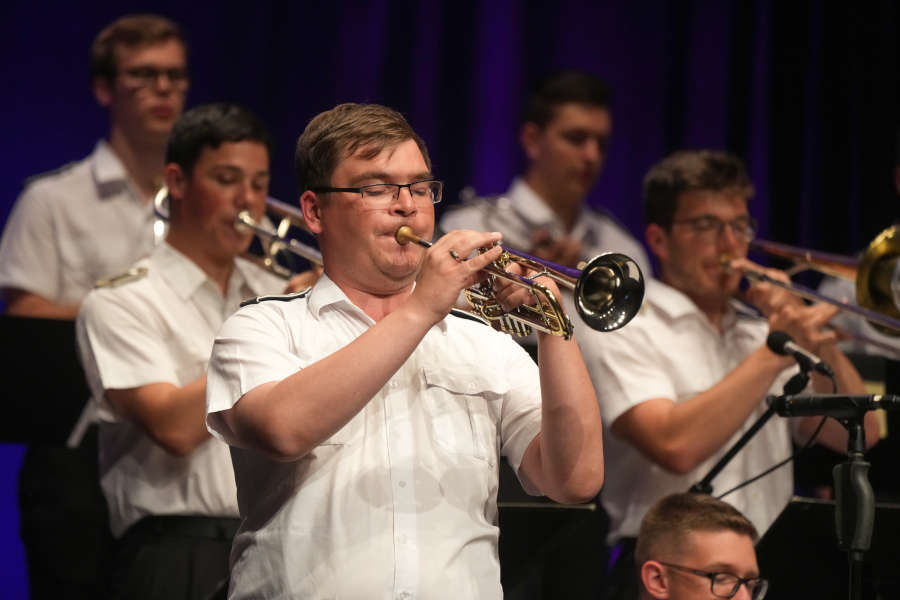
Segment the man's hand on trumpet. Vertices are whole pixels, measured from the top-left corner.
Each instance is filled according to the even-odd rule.
[[[479,232],[468,230],[455,230],[443,236],[427,249],[416,282],[416,286],[408,301],[418,303],[420,308],[435,322],[442,320],[455,304],[461,291],[484,280],[488,274],[482,270],[501,255],[502,249],[498,244],[502,235],[497,232]],[[491,248],[484,253],[472,254],[476,249],[485,247]]]

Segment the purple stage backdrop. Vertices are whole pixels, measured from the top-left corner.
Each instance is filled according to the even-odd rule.
[[[602,76],[615,88],[614,133],[608,164],[589,201],[610,210],[641,238],[640,183],[648,167],[676,148],[726,148],[747,159],[758,192],[751,205],[764,237],[833,252],[854,253],[899,215],[892,177],[898,126],[900,51],[900,7],[889,0],[854,3],[747,1],[487,1],[253,2],[97,1],[83,4],[8,0],[0,11],[0,39],[5,87],[0,106],[7,147],[0,169],[0,223],[4,222],[26,177],[86,156],[105,129],[105,115],[91,97],[87,72],[88,45],[102,26],[123,13],[153,10],[183,24],[191,46],[192,84],[188,105],[223,100],[241,102],[260,114],[277,135],[271,194],[287,201],[295,197],[291,172],[293,145],[306,122],[316,113],[343,101],[380,102],[399,108],[428,142],[437,175],[446,180],[448,205],[467,184],[484,194],[502,192],[523,163],[517,142],[519,102],[532,80],[559,68],[580,68]],[[6,598],[26,595],[14,497],[21,446],[4,446],[0,450],[4,494],[0,500],[0,588]],[[3,340],[6,352],[14,351],[13,340]]]

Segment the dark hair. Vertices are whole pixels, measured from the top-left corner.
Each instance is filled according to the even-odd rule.
[[[557,108],[561,105],[567,103],[583,104],[601,108],[608,108],[611,102],[611,88],[599,78],[589,73],[571,70],[558,72],[541,79],[534,87],[526,100],[521,119],[522,123],[532,122],[542,128],[551,121]]]
[[[253,141],[265,145],[271,157],[272,149],[271,136],[263,123],[249,110],[237,105],[226,103],[215,103],[196,107],[183,113],[175,123],[168,141],[165,158],[166,163],[174,163],[179,165],[186,175],[190,175],[194,166],[205,148],[217,148],[225,142]]]
[[[90,49],[90,71],[92,79],[100,77],[112,82],[117,73],[117,61],[115,50],[117,46],[135,47],[161,43],[173,39],[181,43],[187,56],[187,47],[181,30],[177,24],[162,16],[150,14],[125,15],[107,26],[97,35]]]
[[[708,495],[691,493],[678,493],[664,497],[653,505],[642,520],[635,548],[635,564],[638,569],[648,560],[676,560],[684,551],[684,544],[689,533],[698,531],[713,532],[728,531],[747,536],[755,542],[758,536],[755,526],[742,514],[730,504]]]
[[[431,170],[431,163],[425,143],[400,113],[390,108],[375,104],[363,104],[345,103],[319,114],[311,120],[298,139],[295,157],[295,171],[298,195],[313,187],[329,186],[331,177],[340,160],[361,150],[363,158],[373,158],[386,148],[395,146],[409,139],[414,140],[422,154],[428,169]]]
[[[674,153],[652,167],[645,176],[643,182],[643,196],[645,220],[646,224],[654,223],[667,230],[671,228],[679,196],[687,191],[708,191],[736,193],[748,198],[753,195],[754,189],[744,164],[739,158],[726,152],[707,150],[686,150]]]

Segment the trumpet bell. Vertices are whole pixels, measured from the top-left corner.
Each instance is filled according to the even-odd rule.
[[[608,332],[621,328],[633,318],[640,308],[644,294],[644,281],[640,268],[634,260],[624,254],[616,253],[605,253],[594,258],[581,269],[581,273],[576,282],[573,297],[577,312],[588,326],[597,331]]]

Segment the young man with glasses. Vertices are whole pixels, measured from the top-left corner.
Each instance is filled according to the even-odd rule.
[[[691,493],[679,493],[662,498],[650,509],[641,522],[635,553],[640,600],[712,600],[716,598],[734,598],[740,600],[763,600],[768,589],[768,582],[760,577],[754,546],[758,533],[750,521],[729,504],[711,496]]]
[[[189,81],[185,43],[177,24],[156,15],[133,15],[120,18],[101,31],[91,47],[91,73],[93,94],[109,115],[109,133],[87,158],[30,181],[11,213],[0,246],[0,290],[9,315],[75,319],[80,301],[97,281],[119,271],[150,251],[155,243],[152,199],[162,185],[165,145],[172,126],[183,109]]]
[[[188,85],[186,49],[179,26],[167,19],[153,15],[132,15],[119,18],[101,31],[90,49],[90,71],[93,95],[109,114],[109,132],[88,157],[30,180],[12,210],[0,241],[0,292],[7,315],[74,320],[81,301],[100,279],[118,273],[152,250],[156,241],[152,199],[162,184],[165,144],[173,124],[183,109]],[[82,441],[78,425],[69,440],[73,448],[30,444],[19,477],[21,533],[26,552],[31,597],[98,598],[98,572],[110,540],[106,508],[97,480],[96,431],[90,428]],[[85,398],[71,398],[72,402],[82,403]]]
[[[400,114],[383,106],[344,104],[314,117],[298,140],[296,166],[301,207],[308,226],[318,237],[326,272],[308,293],[260,300],[243,308],[225,323],[214,344],[207,380],[207,422],[212,432],[230,443],[243,522],[233,544],[231,598],[501,598],[496,500],[498,455],[506,455],[528,489],[568,503],[592,498],[603,483],[603,463],[600,412],[577,346],[559,337],[539,334],[540,370],[518,344],[485,324],[451,311],[460,291],[485,277],[482,268],[500,255],[500,247],[474,253],[501,240],[499,232],[452,231],[426,249],[416,244],[399,245],[394,234],[403,225],[427,241],[434,233],[434,208],[443,188],[433,175],[425,144]],[[524,288],[500,285],[499,296],[507,307],[523,303],[532,295]]]
[[[752,268],[784,281],[784,273],[754,265],[745,258],[755,227],[746,205],[754,190],[742,162],[728,153],[709,151],[681,151],[655,165],[644,178],[646,241],[659,263],[659,281],[648,281],[642,310],[626,328],[603,335],[582,335],[580,341],[603,411],[610,474],[601,498],[610,518],[609,542],[631,548],[641,519],[653,502],[666,494],[687,490],[703,477],[742,432],[764,412],[766,394],[779,393],[793,370],[794,359],[773,353],[765,344],[768,331],[784,330],[798,343],[825,360],[834,369],[839,392],[863,393],[860,376],[836,346],[837,334],[822,328],[838,309],[829,305],[805,305],[798,297],[775,285],[759,283],[742,292],[742,269]],[[715,490],[724,492],[791,455],[791,427],[786,419],[772,418],[714,480]],[[793,488],[792,471],[789,465],[729,495],[727,499],[764,532],[790,499]],[[830,419],[817,439],[835,449],[846,449],[845,430]],[[791,424],[799,441],[806,442],[819,423],[818,417],[798,418]],[[813,373],[812,390],[831,393],[832,381]],[[872,444],[877,437],[874,416],[867,419],[867,433]],[[757,307],[764,319],[737,303],[736,297]]]

